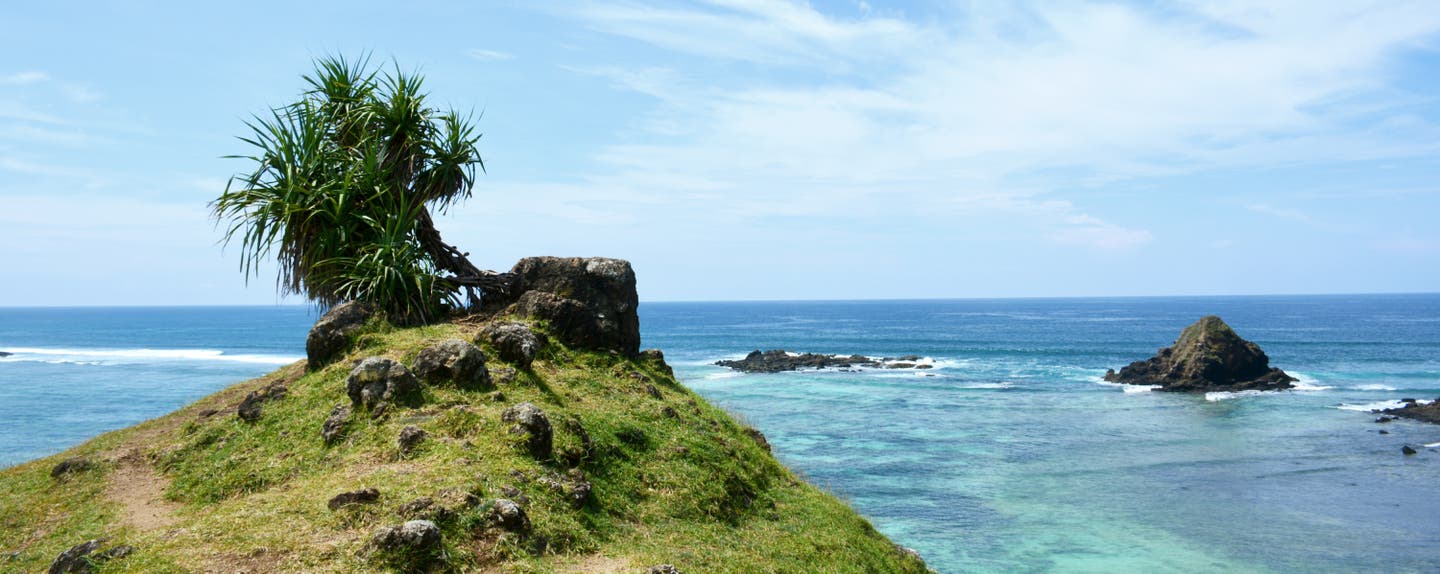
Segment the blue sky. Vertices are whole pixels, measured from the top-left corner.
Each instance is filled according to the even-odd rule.
[[[1436,291],[1440,268],[1440,12],[1431,1],[1323,2],[932,2],[736,0],[640,2],[295,2],[197,3],[170,2],[20,3],[0,15],[0,305],[274,304],[273,274],[244,282],[234,250],[224,251],[206,205],[245,164],[220,157],[248,151],[239,140],[245,118],[295,99],[316,56],[367,53],[424,73],[433,102],[479,112],[486,166],[473,198],[440,221],[441,231],[483,267],[504,270],[524,255],[604,255],[632,260],[643,300],[815,299],[1396,292]]]

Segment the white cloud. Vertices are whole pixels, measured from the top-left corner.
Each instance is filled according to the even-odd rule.
[[[1415,156],[1440,151],[1440,129],[1421,119],[1402,115],[1415,97],[1390,88],[1389,64],[1397,54],[1432,40],[1440,25],[1440,11],[1426,1],[1213,3],[1137,7],[1111,3],[966,4],[954,22],[923,24],[891,17],[842,18],[796,1],[710,0],[679,5],[668,3],[580,4],[572,13],[593,29],[651,44],[681,55],[756,65],[760,73],[730,78],[690,78],[683,67],[655,66],[581,68],[609,78],[615,86],[656,97],[660,103],[636,125],[656,138],[608,147],[600,156],[613,177],[642,192],[654,180],[698,181],[725,191],[700,208],[710,213],[768,202],[770,211],[800,216],[925,204],[927,217],[945,217],[957,209],[1004,209],[994,198],[1004,197],[1028,217],[1045,220],[1052,241],[1110,249],[1143,246],[1153,234],[1093,217],[1070,201],[1050,202],[1045,197],[1079,198],[1095,186],[1203,170]]]
[[[0,76],[0,85],[14,86],[35,84],[49,80],[49,75],[42,72],[32,71],[27,71],[8,75]]]
[[[466,52],[467,56],[473,59],[483,61],[501,61],[513,59],[514,55],[510,53],[500,51],[481,49],[471,49]]]

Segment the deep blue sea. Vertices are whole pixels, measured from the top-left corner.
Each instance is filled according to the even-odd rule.
[[[1403,421],[1377,425],[1369,410],[1405,398],[1440,397],[1440,295],[1337,296],[642,304],[644,346],[662,348],[683,382],[765,432],[780,458],[809,480],[843,497],[895,540],[918,550],[940,572],[1437,572],[1440,553],[1440,426]],[[315,316],[305,307],[237,308],[0,309],[0,350],[16,353],[0,360],[0,467],[62,450],[101,432],[130,425],[302,356],[304,335]],[[1099,376],[1171,343],[1182,328],[1205,314],[1219,314],[1243,336],[1262,345],[1276,365],[1303,379],[1300,391],[1259,394],[1173,395],[1099,383]],[[709,363],[770,348],[876,356],[923,355],[937,367],[927,371],[805,372],[742,376]],[[1399,451],[1407,443],[1421,452],[1408,458]]]

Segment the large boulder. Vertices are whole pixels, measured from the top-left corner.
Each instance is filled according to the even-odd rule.
[[[347,379],[347,393],[354,406],[371,409],[405,399],[418,393],[420,387],[416,378],[403,364],[387,358],[379,357],[369,357],[359,362],[354,368]]]
[[[479,348],[469,342],[458,339],[447,339],[422,350],[413,363],[412,370],[417,377],[429,383],[453,382],[462,386],[487,387],[491,385],[491,378],[487,369],[485,356]]]
[[[349,347],[351,335],[365,324],[374,313],[370,308],[357,302],[352,301],[335,305],[318,320],[309,332],[306,339],[307,367],[312,370],[320,368],[334,361]]]
[[[1108,382],[1156,386],[1163,391],[1192,392],[1255,390],[1279,390],[1291,388],[1295,379],[1279,369],[1270,367],[1268,357],[1255,343],[1242,339],[1220,318],[1212,314],[1185,328],[1172,346],[1160,349],[1157,355],[1147,360],[1134,362],[1117,372],[1111,370],[1103,377]]]
[[[511,271],[514,281],[510,292],[515,298],[509,311],[521,316],[543,320],[549,323],[553,333],[570,347],[598,350],[613,350],[628,356],[634,356],[639,352],[640,338],[635,272],[627,261],[607,258],[579,258],[533,257],[520,260]]]

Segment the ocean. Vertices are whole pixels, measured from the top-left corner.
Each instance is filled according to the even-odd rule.
[[[803,477],[848,501],[895,541],[917,550],[940,572],[1435,572],[1440,540],[1440,426],[1406,421],[1378,424],[1369,409],[1440,396],[1440,295],[1317,296],[710,303],[643,303],[641,313],[644,346],[661,348],[684,383],[764,432],[780,458]],[[209,308],[82,308],[0,309],[0,350],[16,353],[0,359],[0,467],[56,452],[100,433],[162,414],[196,398],[303,356],[304,334],[316,316],[306,307]],[[1191,322],[1216,313],[1302,382],[1297,391],[1179,396],[1101,383],[1103,371],[1149,357]],[[872,370],[739,374],[711,363],[771,349],[878,356],[922,355],[936,367],[925,371]],[[1402,456],[1401,445],[1415,446],[1420,454]]]

